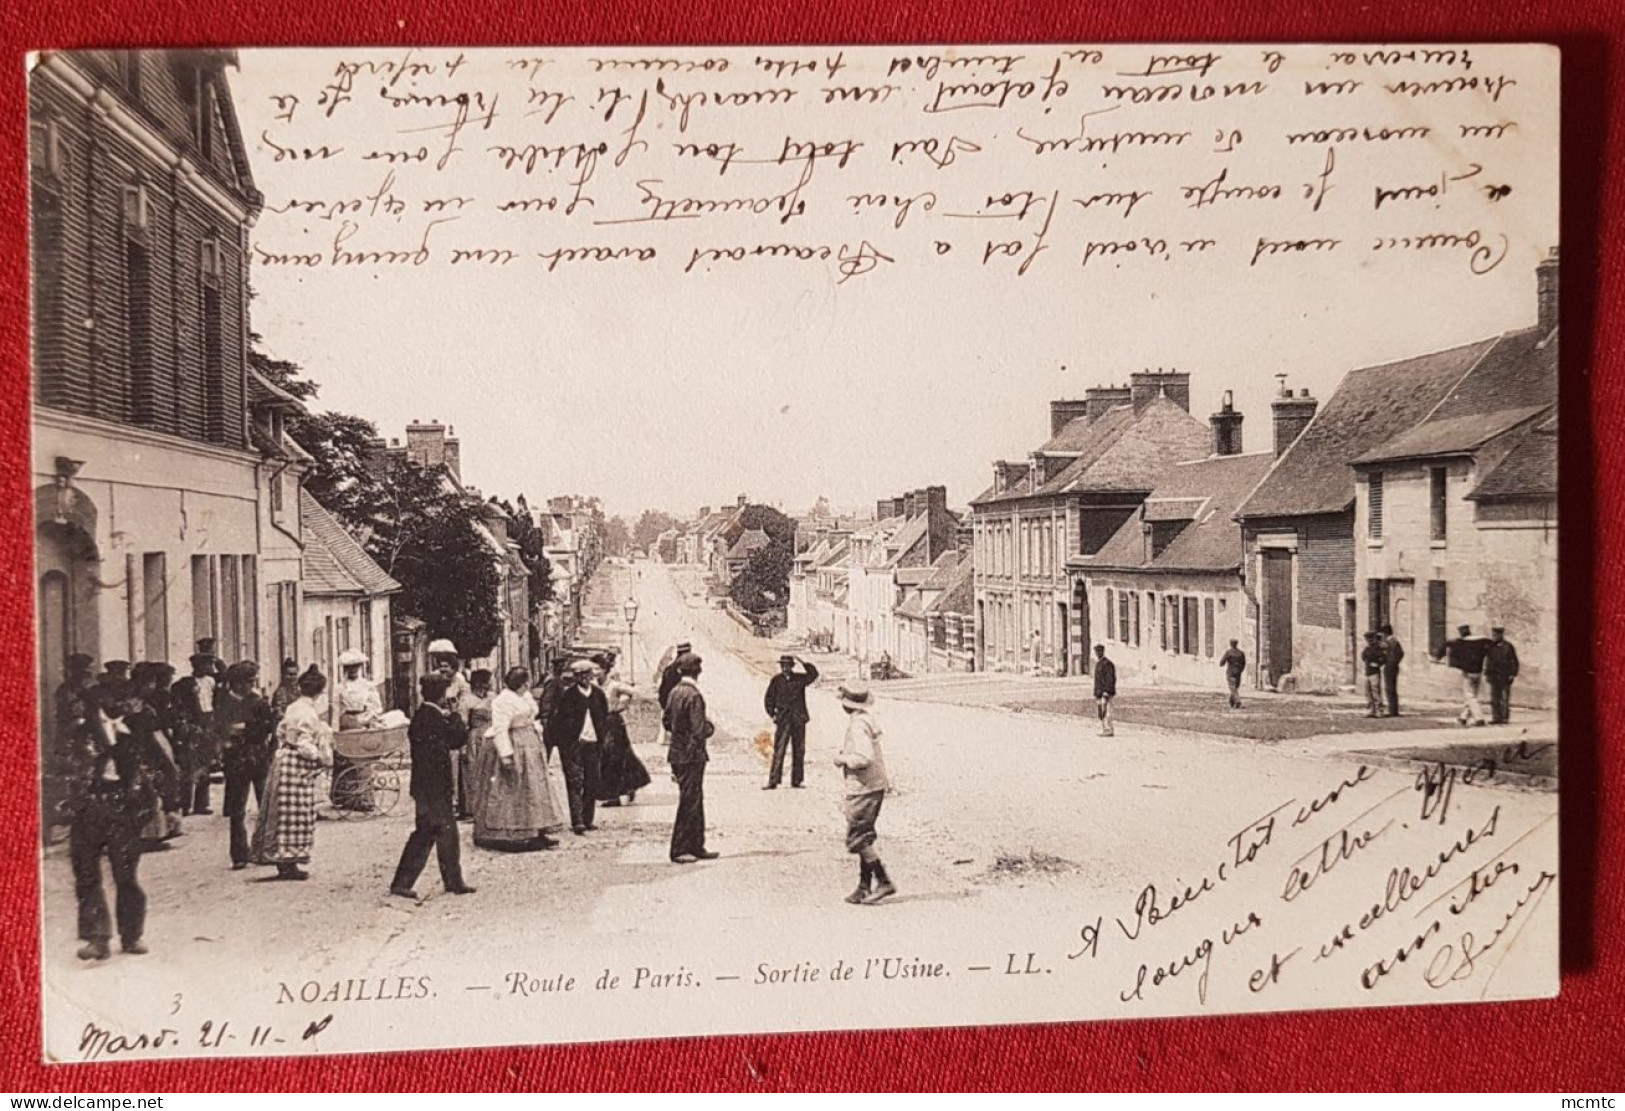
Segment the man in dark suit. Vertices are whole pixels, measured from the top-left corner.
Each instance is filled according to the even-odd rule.
[[[589,660],[577,660],[571,666],[571,683],[560,688],[554,700],[550,730],[553,736],[565,776],[572,830],[577,836],[596,829],[594,821],[600,774],[602,744],[608,725],[608,702],[603,690],[594,683],[594,664]]]
[[[1404,646],[1395,635],[1392,624],[1383,624],[1380,629],[1381,637],[1380,645],[1384,654],[1382,676],[1387,708],[1387,716],[1396,717],[1400,714],[1398,686],[1399,670],[1405,655]]]
[[[558,694],[567,683],[563,673],[566,662],[564,656],[554,656],[550,662],[550,672],[540,685],[536,692],[538,707],[538,726],[542,731],[545,748],[550,752],[556,748],[557,742],[551,731],[552,716],[556,705]]]
[[[791,787],[803,788],[806,726],[810,719],[806,704],[805,693],[807,687],[817,680],[819,674],[815,666],[786,653],[780,657],[781,672],[771,679],[764,696],[764,708],[776,726],[773,755],[769,778],[764,790],[774,790],[782,780],[784,763],[787,747],[792,754]],[[802,669],[799,674],[795,669],[799,661]]]
[[[243,870],[251,861],[250,841],[246,823],[246,805],[251,792],[258,806],[262,806],[272,756],[271,741],[277,720],[269,703],[253,688],[259,670],[253,661],[240,661],[227,669],[225,689],[216,694],[214,721],[225,781],[224,811],[230,823],[229,848],[233,870]]]
[[[1519,659],[1515,648],[1505,637],[1503,627],[1492,627],[1490,640],[1485,648],[1483,673],[1490,692],[1491,718],[1493,724],[1507,724],[1510,719],[1510,692],[1512,684],[1519,672]]]
[[[460,847],[454,807],[452,751],[463,747],[467,739],[467,725],[447,704],[450,684],[448,677],[433,673],[420,679],[421,702],[408,729],[411,748],[411,794],[416,804],[416,825],[404,848],[390,888],[391,894],[405,898],[419,898],[413,887],[427,863],[431,845],[436,852],[440,874],[448,894],[472,894],[475,889],[464,882],[460,864]]]
[[[1116,673],[1114,663],[1105,655],[1105,645],[1095,645],[1094,696],[1097,703],[1097,714],[1101,723],[1101,736],[1114,736],[1114,718],[1113,705],[1116,695]]]
[[[680,791],[670,848],[672,862],[685,864],[700,860],[715,859],[719,854],[706,848],[703,784],[708,755],[707,742],[715,728],[707,716],[705,699],[697,684],[702,668],[701,658],[691,653],[683,653],[673,664],[679,678],[669,694],[663,721],[671,736],[668,760]]]

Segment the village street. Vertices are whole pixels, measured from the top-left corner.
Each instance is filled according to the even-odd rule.
[[[968,974],[991,978],[1030,952],[1071,972],[1074,952],[1099,972],[1065,990],[1057,983],[1022,1005],[1030,1016],[1189,1011],[1201,1002],[1192,981],[1134,996],[1136,963],[1173,961],[1209,934],[1255,913],[1276,930],[1203,978],[1202,993],[1211,1007],[1313,1006],[1309,976],[1289,996],[1249,998],[1247,975],[1270,964],[1271,948],[1313,947],[1382,898],[1395,859],[1422,865],[1471,826],[1497,838],[1483,859],[1525,837],[1524,878],[1555,867],[1555,795],[1498,778],[1454,787],[1454,810],[1426,809],[1413,764],[1372,762],[1352,754],[1393,740],[1456,739],[1445,730],[1268,745],[1126,723],[1108,740],[1085,718],[892,697],[879,685],[886,758],[895,786],[880,820],[881,850],[901,893],[878,908],[845,904],[856,870],[842,843],[841,776],[831,763],[845,723],[830,680],[811,690],[806,790],[765,791],[762,696],[774,650],[706,601],[698,569],[607,562],[593,582],[584,641],[626,644],[619,603],[630,593],[640,602],[632,667],[641,692],[653,692],[654,666],[666,645],[688,638],[705,660],[701,684],[717,727],[705,789],[713,861],[678,867],[666,855],[677,790],[667,773],[652,701],[636,706],[629,726],[655,782],[629,807],[600,811],[599,829],[542,854],[491,854],[463,844],[465,874],[478,893],[460,898],[443,894],[431,862],[415,903],[388,896],[389,877],[412,822],[410,800],[375,820],[321,822],[308,883],[265,883],[265,870],[229,871],[223,818],[194,818],[171,850],[143,857],[140,876],[150,898],[148,954],[91,966],[75,960],[72,880],[64,846],[52,847],[44,863],[46,999],[87,997],[85,980],[98,977],[122,998],[187,1009],[193,989],[229,993],[236,982],[261,998],[358,977],[400,977],[436,969],[436,995],[501,995],[511,969],[590,978],[617,957],[684,967],[698,985],[749,981],[759,964],[841,953],[953,957],[986,950]],[[1291,888],[1321,840],[1373,813],[1394,845],[1376,861],[1346,850],[1312,894]],[[834,1002],[811,1001],[807,1025],[829,1016],[864,1025]],[[1327,968],[1346,980],[1384,952],[1379,948]],[[569,1038],[555,1027],[525,1024],[508,1041]],[[1475,742],[1517,744],[1518,727],[1473,730]],[[920,1021],[947,1021],[961,1013],[922,996]],[[1244,886],[1215,864],[1260,857]],[[1204,909],[1178,909],[1185,890],[1196,887]],[[447,966],[467,967],[466,984],[445,983]],[[1149,950],[1141,935],[1173,911]],[[726,1011],[711,1013],[706,1028],[730,1029]],[[1088,953],[1088,924],[1098,921],[1097,953]],[[1275,842],[1256,823],[1277,814]],[[1528,911],[1556,915],[1554,898]],[[1161,891],[1146,915],[1145,886]],[[624,1017],[624,1037],[644,1029]]]

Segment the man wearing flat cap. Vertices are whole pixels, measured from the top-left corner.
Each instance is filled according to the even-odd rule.
[[[1492,627],[1490,639],[1485,648],[1484,676],[1490,690],[1491,718],[1493,724],[1507,724],[1510,719],[1510,692],[1512,684],[1519,672],[1519,660],[1515,647],[1505,639],[1504,627]]]
[[[707,742],[715,730],[707,716],[705,699],[697,684],[702,668],[701,658],[686,651],[673,662],[678,678],[667,699],[663,720],[670,737],[668,760],[679,789],[679,799],[670,846],[670,857],[674,863],[688,864],[698,860],[715,859],[719,854],[707,849],[703,795],[704,775],[708,759]]]
[[[608,703],[603,690],[594,683],[595,666],[591,660],[577,659],[569,667],[569,683],[560,688],[553,702],[550,732],[555,740],[565,778],[572,830],[577,836],[597,829],[594,820],[599,786],[602,742],[607,730]]]
[[[815,666],[789,654],[780,656],[780,672],[770,680],[764,698],[764,708],[776,727],[770,775],[764,790],[776,789],[782,779],[786,749],[792,753],[791,788],[803,788],[806,727],[810,719],[805,698],[806,688],[817,680],[819,674]],[[799,662],[802,668],[799,674],[796,669]]]
[[[676,660],[685,654],[691,653],[692,647],[689,641],[680,641],[663,655],[658,667],[659,681],[657,689],[657,700],[662,710],[666,708],[671,691],[681,678],[676,669]],[[663,729],[662,740],[664,744],[670,745],[670,731]]]

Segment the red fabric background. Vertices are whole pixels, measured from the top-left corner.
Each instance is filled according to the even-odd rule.
[[[1625,163],[1620,45],[1625,39],[1625,8],[1602,0],[1492,4],[1476,0],[1358,3],[1347,0],[1245,0],[1216,15],[1184,0],[1104,4],[1003,0],[830,0],[781,12],[758,0],[572,0],[393,0],[181,4],[171,0],[28,0],[0,27],[5,156],[0,159],[0,381],[10,402],[0,409],[0,626],[13,649],[0,678],[7,714],[0,738],[0,1000],[0,1089],[13,1091],[708,1089],[784,1090],[870,1088],[1182,1090],[1515,1089],[1579,1092],[1625,1089],[1625,889],[1618,798],[1625,781],[1621,750],[1624,672],[1625,482],[1616,480],[1625,461],[1625,206],[1617,167]],[[927,1031],[681,1040],[587,1046],[277,1060],[41,1067],[40,1056],[35,750],[28,434],[26,123],[23,53],[28,49],[109,46],[688,43],[1126,41],[1403,41],[1555,41],[1563,52],[1563,452],[1562,997],[1554,1001],[1486,1006]]]

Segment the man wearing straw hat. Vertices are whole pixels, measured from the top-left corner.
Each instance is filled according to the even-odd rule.
[[[791,787],[798,788],[804,787],[804,767],[806,728],[810,718],[806,703],[805,689],[817,680],[819,673],[816,667],[790,654],[780,656],[780,672],[771,679],[764,697],[764,709],[775,724],[775,735],[771,767],[765,790],[775,790],[782,780],[787,749],[792,756]],[[795,670],[798,662],[802,664],[800,674]]]
[[[857,679],[842,685],[839,690],[840,703],[849,716],[843,745],[833,762],[843,769],[845,782],[844,811],[847,823],[846,849],[860,857],[859,885],[846,899],[850,904],[874,905],[897,892],[876,850],[876,824],[885,793],[889,786],[880,744],[882,731],[872,712],[873,699],[865,681]]]

